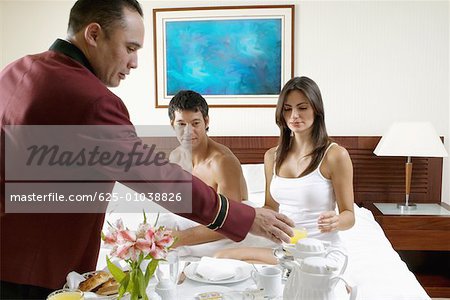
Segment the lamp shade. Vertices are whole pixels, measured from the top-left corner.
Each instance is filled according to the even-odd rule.
[[[446,157],[447,153],[441,140],[430,122],[398,122],[391,125],[386,134],[384,134],[374,151],[377,156],[400,156],[423,157]]]

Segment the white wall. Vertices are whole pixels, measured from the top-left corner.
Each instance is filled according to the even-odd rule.
[[[446,148],[449,153],[450,127],[449,123],[450,111],[449,73],[450,9],[449,1],[299,1],[287,0],[282,3],[296,4],[295,65],[296,75],[305,75],[314,79],[321,88],[325,104],[328,131],[330,135],[382,135],[391,123],[397,120],[432,121],[439,134],[445,137]],[[0,67],[26,54],[45,51],[56,37],[65,37],[68,14],[74,1],[17,1],[1,0],[0,5],[1,53]],[[146,22],[146,43],[140,53],[139,66],[115,92],[125,100],[135,124],[168,124],[166,109],[154,109],[154,89],[152,25],[152,8],[161,7],[262,4],[278,4],[282,1],[252,0],[229,1],[209,0],[179,1],[142,1]],[[278,130],[274,123],[274,109],[264,108],[230,109],[214,108],[210,111],[211,118],[210,135],[278,135]],[[450,203],[449,175],[450,161],[447,157],[444,161],[443,200]]]

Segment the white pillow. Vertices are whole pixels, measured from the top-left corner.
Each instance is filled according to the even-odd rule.
[[[264,168],[264,164],[244,164],[240,167],[242,167],[243,174],[247,184],[248,193],[255,193],[264,192],[265,190],[265,181]]]
[[[248,196],[248,200],[242,202],[250,206],[255,207],[263,207],[265,203],[265,192],[258,192],[256,193],[249,193]]]

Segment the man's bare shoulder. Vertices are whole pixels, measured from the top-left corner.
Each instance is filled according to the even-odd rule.
[[[211,164],[215,167],[222,168],[225,166],[240,166],[240,163],[238,159],[232,151],[226,146],[217,142],[213,141],[212,142],[210,146],[211,155],[210,156],[211,160]]]
[[[181,159],[181,146],[179,146],[173,150],[170,154],[169,157],[169,161],[173,163],[176,163],[180,161]]]

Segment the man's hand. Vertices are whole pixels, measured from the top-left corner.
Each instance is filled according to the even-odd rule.
[[[269,209],[261,208],[255,208],[256,215],[252,226],[250,230],[251,233],[257,235],[267,238],[274,242],[279,244],[283,241],[289,243],[291,238],[294,234],[292,229],[295,225],[293,221],[286,216]]]

